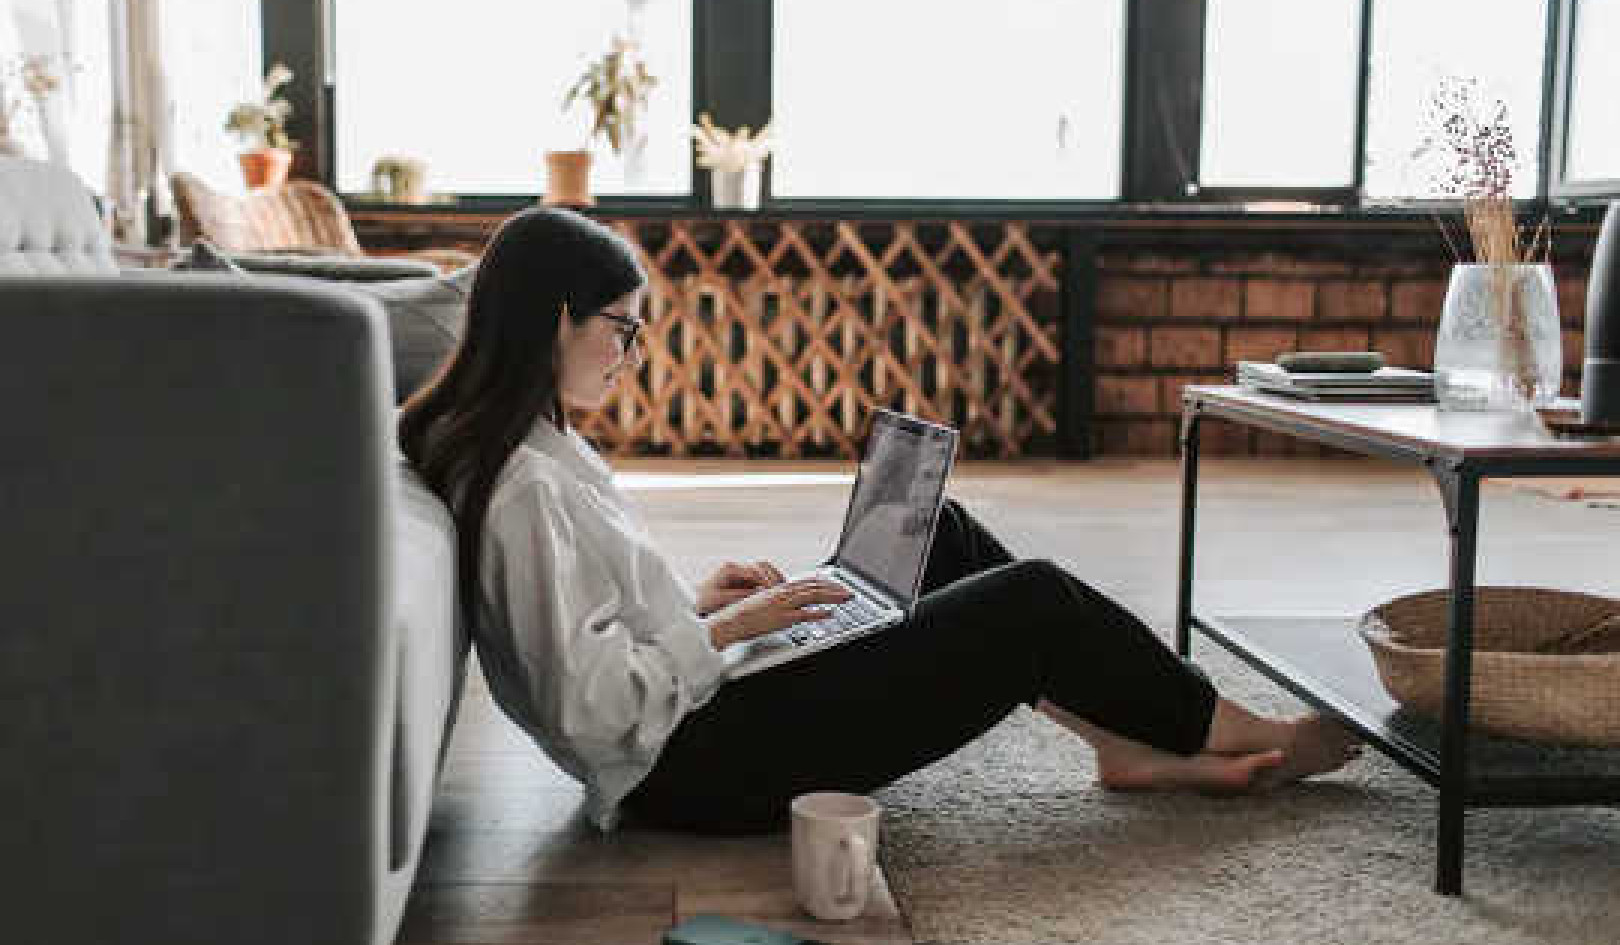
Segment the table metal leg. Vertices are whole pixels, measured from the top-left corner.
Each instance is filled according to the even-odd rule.
[[[1478,516],[1478,476],[1472,472],[1437,464],[1430,465],[1445,502],[1451,544],[1449,626],[1446,660],[1445,697],[1441,743],[1440,804],[1437,845],[1436,891],[1444,895],[1461,895],[1464,845],[1464,821],[1468,789],[1467,747],[1473,637]]]
[[[1179,574],[1175,637],[1176,652],[1184,658],[1190,656],[1191,638],[1191,613],[1194,558],[1195,513],[1197,486],[1199,433],[1202,405],[1192,400],[1184,408],[1180,431],[1180,445],[1182,457],[1182,495]]]

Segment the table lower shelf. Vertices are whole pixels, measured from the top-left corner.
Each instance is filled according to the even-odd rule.
[[[1433,785],[1440,783],[1440,723],[1401,708],[1384,690],[1369,651],[1356,632],[1354,617],[1292,616],[1193,617],[1193,627],[1314,706],[1340,717],[1380,750]],[[1492,737],[1475,733],[1468,739],[1468,785],[1466,803],[1472,806],[1620,805],[1620,748],[1583,748]]]

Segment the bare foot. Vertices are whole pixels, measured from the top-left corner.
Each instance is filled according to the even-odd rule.
[[[1105,789],[1141,791],[1145,790],[1190,789],[1216,795],[1240,794],[1255,789],[1273,772],[1286,763],[1283,750],[1273,749],[1244,755],[1202,754],[1185,757],[1155,751],[1141,752],[1098,752],[1099,781]]]
[[[1332,771],[1342,767],[1361,753],[1362,743],[1355,734],[1334,720],[1318,715],[1310,715],[1287,723],[1290,732],[1286,743],[1282,746],[1283,760],[1281,764],[1265,772],[1258,780],[1257,787],[1265,789]]]

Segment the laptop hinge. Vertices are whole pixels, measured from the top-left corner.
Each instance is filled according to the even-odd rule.
[[[869,597],[899,611],[905,612],[909,609],[899,597],[890,591],[866,579],[850,568],[833,564],[828,566],[829,570],[836,570],[841,579],[852,585]]]

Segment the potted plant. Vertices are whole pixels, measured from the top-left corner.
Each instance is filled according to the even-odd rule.
[[[225,126],[226,130],[235,133],[247,147],[239,156],[248,187],[253,190],[270,190],[278,188],[285,182],[291,163],[291,152],[298,144],[287,136],[285,124],[291,112],[291,103],[277,95],[278,90],[293,78],[293,73],[283,63],[276,63],[265,76],[261,97],[258,101],[239,103],[229,112]]]
[[[386,155],[376,159],[371,170],[371,177],[373,194],[381,198],[402,203],[422,204],[428,201],[426,182],[428,168],[423,160],[397,155]]]
[[[717,127],[706,111],[692,130],[696,151],[696,164],[711,171],[711,202],[715,208],[758,209],[762,165],[772,147],[770,127],[768,123],[756,132],[751,132],[747,125],[733,132]]]
[[[584,148],[547,152],[547,189],[544,202],[551,205],[586,206],[595,204],[588,184],[592,158],[588,145],[600,136],[616,155],[637,142],[638,122],[656,78],[649,73],[633,41],[615,36],[607,53],[590,64],[565,93],[563,107],[565,113],[581,101],[589,105],[591,120]]]

